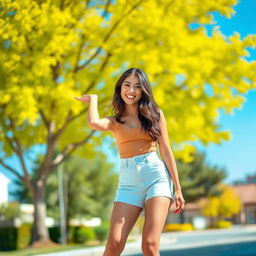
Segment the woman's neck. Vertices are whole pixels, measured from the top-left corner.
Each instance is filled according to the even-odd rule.
[[[137,105],[126,105],[125,108],[124,115],[129,116],[136,116],[136,117],[138,116],[138,112]]]

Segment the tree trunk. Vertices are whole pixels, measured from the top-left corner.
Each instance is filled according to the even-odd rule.
[[[34,209],[34,220],[32,234],[31,245],[32,245],[36,243],[41,243],[43,244],[50,241],[48,229],[45,222],[46,218],[46,213],[45,192],[45,183],[42,181],[37,181],[35,185],[35,191],[33,199]]]

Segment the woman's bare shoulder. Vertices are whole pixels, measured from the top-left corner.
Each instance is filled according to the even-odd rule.
[[[108,119],[110,123],[109,128],[110,131],[113,132],[114,132],[117,124],[116,117],[114,116],[106,116],[108,117],[104,117]]]

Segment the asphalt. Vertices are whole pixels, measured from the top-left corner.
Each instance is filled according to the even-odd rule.
[[[245,226],[235,226],[229,229],[221,230],[218,229],[214,230],[207,230],[183,232],[178,232],[162,233],[160,241],[160,252],[161,256],[175,255],[176,256],[197,256],[201,255],[214,256],[256,256],[256,225],[249,225]],[[97,247],[80,249],[44,254],[38,254],[33,256],[102,256],[105,246],[99,246]],[[124,256],[142,256],[141,247],[141,235],[139,235],[136,240],[137,241],[127,243],[124,250],[121,255]]]

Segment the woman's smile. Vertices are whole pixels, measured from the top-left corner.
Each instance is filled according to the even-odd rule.
[[[133,99],[137,96],[133,95],[130,95],[126,94],[127,98],[129,99]]]

